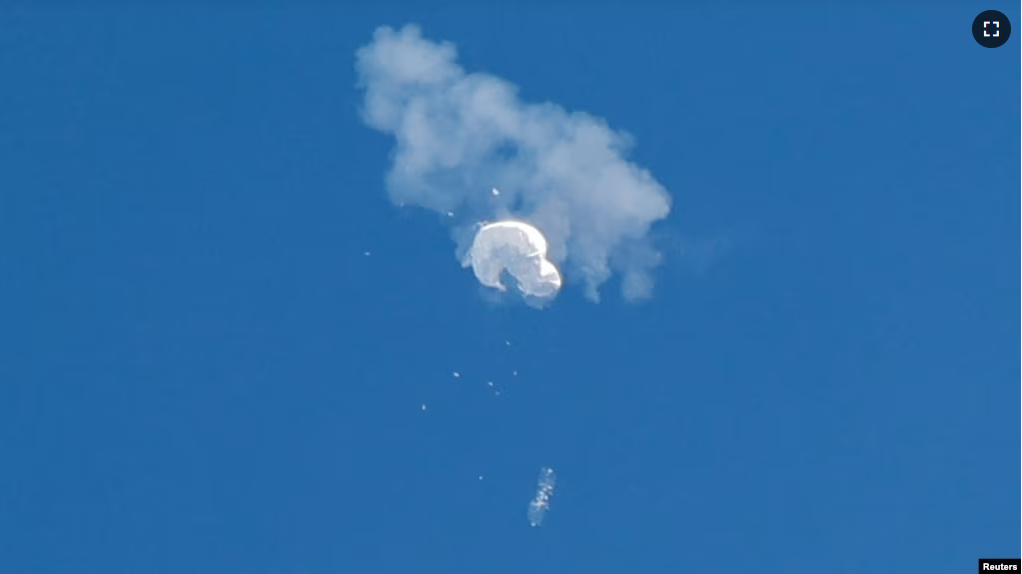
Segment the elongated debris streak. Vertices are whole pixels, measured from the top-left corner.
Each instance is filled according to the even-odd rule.
[[[528,519],[531,526],[536,527],[540,526],[549,507],[550,501],[556,482],[556,476],[552,468],[545,467],[540,472],[536,494],[532,501],[530,502],[528,510]]]

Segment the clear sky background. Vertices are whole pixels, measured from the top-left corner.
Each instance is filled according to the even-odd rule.
[[[87,8],[0,8],[0,573],[341,573],[972,572],[979,557],[1020,555],[1020,388],[1015,367],[1015,210],[1019,208],[1020,59],[1018,6],[975,3],[601,3],[296,3],[293,7],[134,9],[122,2],[94,2]],[[378,26],[418,23],[429,40],[455,42],[464,68],[495,74],[520,86],[522,99],[592,113],[636,137],[632,159],[650,170],[674,197],[672,214],[654,233],[664,255],[651,301],[623,302],[613,280],[597,305],[570,283],[547,310],[491,302],[458,260],[441,217],[390,204],[383,186],[394,141],[361,123],[353,55]],[[982,49],[970,36],[973,17],[992,7],[1011,17],[1017,33],[1000,49]],[[554,467],[560,479],[543,526],[530,529],[525,514],[542,466]]]

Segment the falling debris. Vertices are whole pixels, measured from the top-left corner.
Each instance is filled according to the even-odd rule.
[[[511,345],[510,341],[505,341],[505,345],[509,347],[511,346]]]
[[[424,404],[421,405],[421,410],[424,411],[428,410],[427,409],[427,406]]]
[[[515,371],[512,371],[512,375],[515,376],[519,375],[517,370],[513,370]]]
[[[498,385],[492,381],[487,381],[486,383],[488,387],[492,389],[494,391],[494,395],[496,396],[500,396],[501,395],[501,391],[499,385]]]
[[[456,371],[454,372],[453,373],[453,377],[456,378],[460,378],[460,373]]]
[[[528,512],[528,519],[531,526],[536,527],[540,526],[549,507],[550,500],[556,483],[556,476],[553,469],[545,466],[540,472],[537,489],[535,496],[529,505]]]
[[[362,254],[367,257],[371,255],[370,251],[366,251]]]
[[[479,477],[478,475],[478,480],[482,481],[484,478],[481,474]]]
[[[495,188],[492,188],[492,192],[491,192],[493,196],[498,196],[500,195],[500,191]]]

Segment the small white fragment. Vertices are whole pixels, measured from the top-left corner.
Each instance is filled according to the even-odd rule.
[[[424,411],[428,410],[427,409],[427,406],[424,404],[421,405],[421,410]]]
[[[505,341],[505,345],[509,347],[511,346],[511,345],[510,341]]]
[[[500,195],[500,191],[493,187],[491,192],[493,196],[498,196]]]
[[[372,254],[368,251],[365,251],[363,255],[367,257],[371,255]]]
[[[495,384],[491,381],[487,381],[487,385],[490,387],[493,387],[494,385]]]
[[[445,214],[449,217],[454,217],[454,213],[450,211],[449,211]]]
[[[454,372],[453,373],[453,377],[458,378],[460,378],[460,373],[456,371]]]
[[[482,481],[484,478],[481,474],[478,478],[478,480]]]
[[[519,371],[516,370],[512,371],[512,373],[513,376],[517,376],[518,372]]]

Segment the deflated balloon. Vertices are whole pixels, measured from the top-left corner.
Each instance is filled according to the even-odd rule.
[[[501,279],[505,273],[515,279],[519,291],[526,295],[537,297],[551,297],[558,292],[562,284],[562,278],[556,266],[547,259],[548,244],[540,230],[525,222],[516,220],[506,220],[484,224],[477,232],[465,262],[472,267],[476,277],[483,285],[503,291],[507,290]]]

